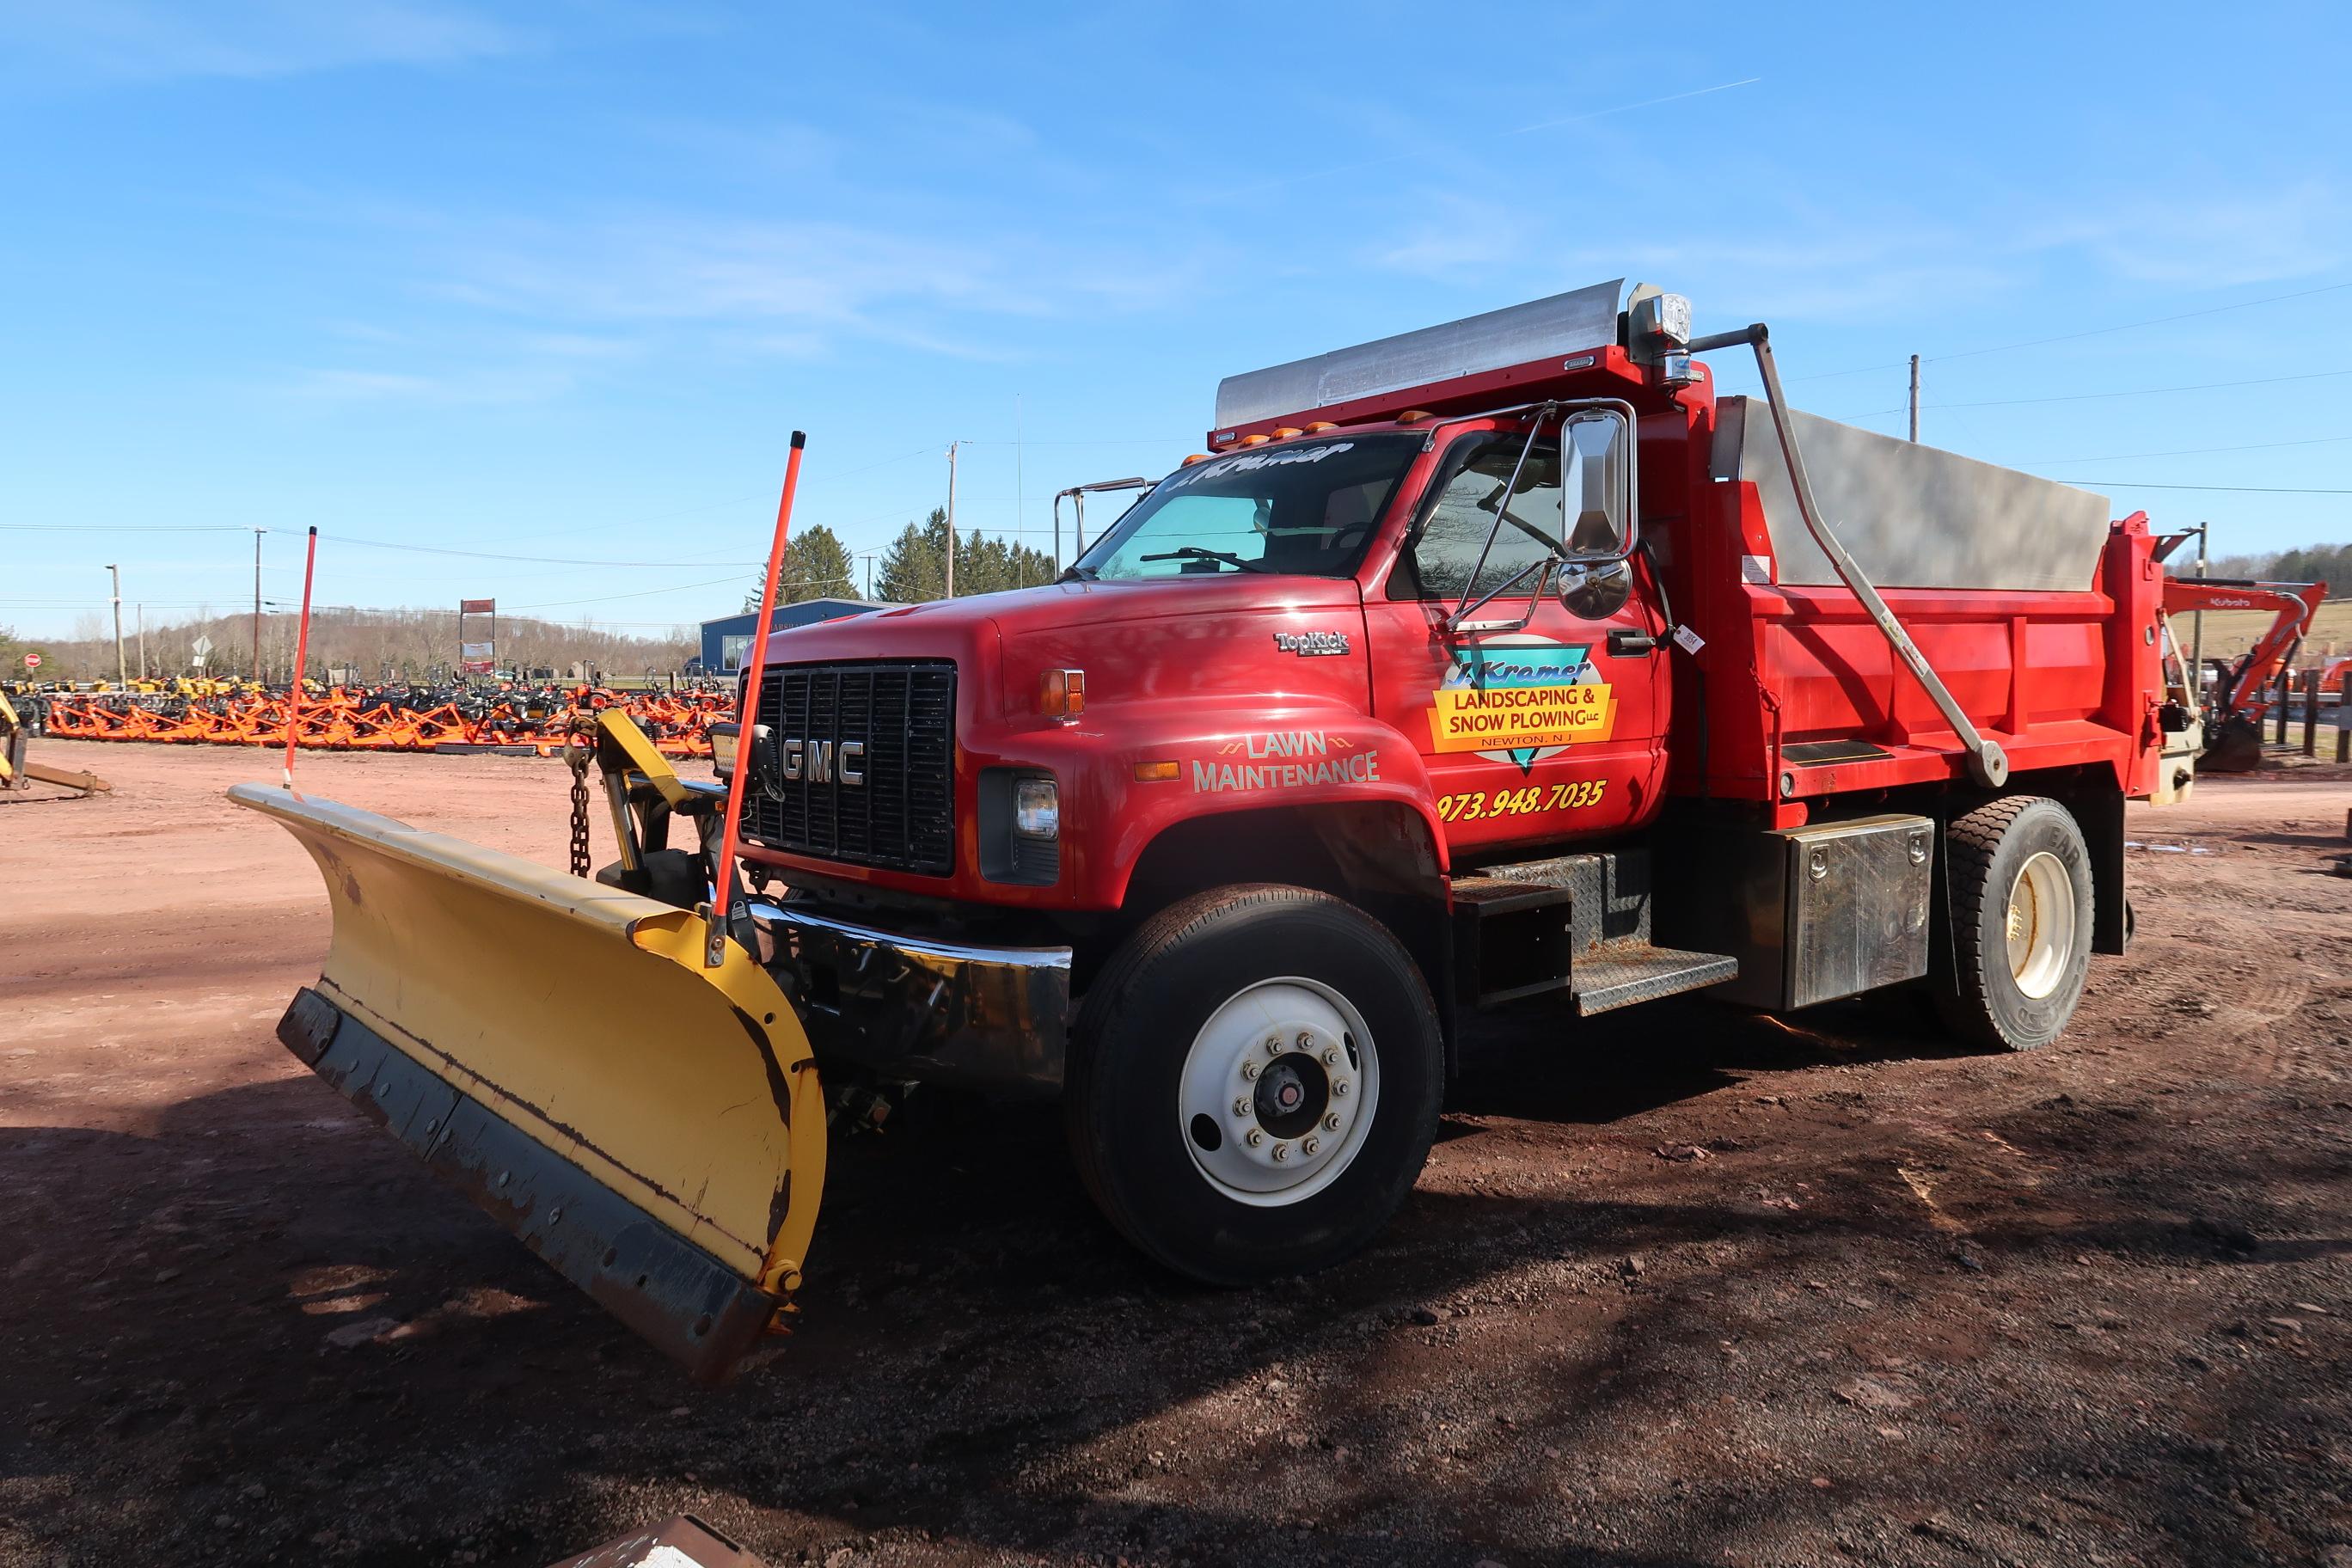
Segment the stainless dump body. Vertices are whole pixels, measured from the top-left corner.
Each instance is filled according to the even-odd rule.
[[[1790,421],[1822,518],[1877,587],[2072,591],[2088,590],[2109,531],[2111,507],[2105,496],[1794,410]],[[1710,466],[1717,479],[1745,479],[1756,484],[1778,563],[1777,581],[1784,585],[1839,585],[1841,578],[1803,526],[1768,408],[1759,400],[1727,396],[1720,401]]]

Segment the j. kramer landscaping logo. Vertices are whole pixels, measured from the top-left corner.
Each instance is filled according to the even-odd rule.
[[[1488,639],[1454,652],[1450,670],[1434,694],[1430,718],[1434,749],[1439,752],[1473,752],[1490,760],[1514,762],[1524,770],[1571,745],[1608,740],[1613,726],[1615,699],[1589,659],[1589,646],[1525,635]]]

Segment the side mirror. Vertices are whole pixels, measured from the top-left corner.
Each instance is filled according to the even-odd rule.
[[[1621,562],[1630,555],[1636,543],[1632,424],[1624,415],[1612,407],[1580,410],[1562,422],[1561,448],[1563,501],[1561,554],[1568,563],[1588,565]]]

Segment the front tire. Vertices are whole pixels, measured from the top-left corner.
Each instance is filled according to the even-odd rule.
[[[1182,900],[1152,918],[1120,948],[1088,991],[1073,1034],[1065,1089],[1066,1119],[1074,1157],[1088,1191],[1110,1222],[1143,1252],[1171,1269],[1208,1283],[1237,1286],[1328,1267],[1358,1250],[1386,1225],[1414,1184],[1434,1137],[1443,1084],[1443,1045],[1434,1007],[1412,958],[1384,926],[1345,901],[1304,889],[1263,884],[1214,889]]]
[[[1996,800],[1956,818],[1946,828],[1950,962],[1937,970],[1936,1000],[1939,1013],[1955,1035],[1990,1049],[2018,1051],[2038,1048],[2056,1038],[2072,1017],[2087,977],[2094,914],[2094,888],[2084,840],[2071,812],[2046,797],[2013,796]]]

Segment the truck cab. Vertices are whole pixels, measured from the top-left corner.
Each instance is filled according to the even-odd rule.
[[[742,767],[746,942],[769,958],[832,1082],[960,1084],[1061,1095],[1080,1173],[1111,1220],[1149,1254],[1197,1279],[1235,1283],[1321,1266],[1363,1244],[1403,1200],[1432,1142],[1464,1019],[1483,1006],[1552,1006],[1566,1047],[1580,1017],[1691,990],[1782,1010],[1894,984],[1931,990],[1958,1032],[1995,1048],[2032,1048],[2056,1037],[2079,995],[2090,952],[2122,945],[2121,800],[2147,793],[2157,763],[2156,573],[2144,518],[2110,523],[2104,499],[1786,411],[1717,396],[1678,299],[1614,283],[1227,380],[1205,447],[1156,482],[1047,587],[913,606],[780,634],[721,768]]]

